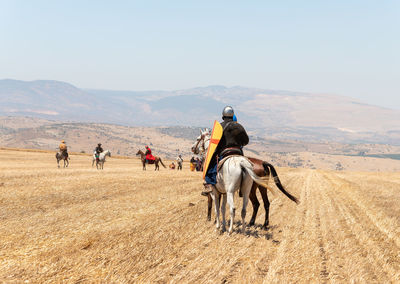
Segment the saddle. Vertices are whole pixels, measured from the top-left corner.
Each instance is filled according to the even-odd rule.
[[[243,152],[241,148],[233,147],[229,148],[227,148],[223,150],[220,154],[220,157],[224,157],[218,162],[217,169],[218,172],[222,167],[225,161],[229,158],[233,156],[243,156]]]
[[[68,158],[68,152],[65,150],[61,151],[59,151],[60,158]]]
[[[218,162],[217,168],[217,172],[221,170],[222,167],[226,160],[232,157],[243,157],[247,159],[252,165],[254,169],[254,163],[251,162],[248,158],[243,156],[244,155],[230,155],[223,158],[223,159]]]
[[[145,160],[147,164],[154,164],[155,163],[155,159],[153,160],[145,159],[147,160]]]

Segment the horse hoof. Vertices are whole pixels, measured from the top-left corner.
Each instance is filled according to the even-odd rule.
[[[254,226],[255,224],[255,222],[254,221],[250,221],[249,224],[249,226]]]

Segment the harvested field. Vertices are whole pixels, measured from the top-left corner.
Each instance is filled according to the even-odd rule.
[[[106,282],[279,282],[284,283],[337,282],[387,283],[400,281],[400,173],[365,173],[279,168],[278,173],[286,188],[301,199],[298,206],[280,194],[272,199],[269,231],[260,229],[265,214],[261,208],[256,222],[259,226],[247,228],[246,235],[239,234],[237,225],[232,236],[215,232],[214,225],[206,220],[206,199],[200,195],[202,181],[199,173],[189,171],[186,163],[182,173],[161,168],[160,172],[153,172],[154,166],[143,172],[138,159],[108,159],[102,172],[91,168],[91,156],[71,155],[70,169],[57,169],[54,153],[47,153],[0,150],[0,280],[4,282],[29,280],[33,282],[96,282],[102,280]],[[249,204],[247,221],[253,208]],[[242,201],[236,196],[237,205]]]

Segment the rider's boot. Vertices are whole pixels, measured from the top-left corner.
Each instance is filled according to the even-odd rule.
[[[214,185],[210,184],[204,184],[204,188],[202,192],[201,193],[202,196],[208,196],[208,194],[210,194],[213,190]]]

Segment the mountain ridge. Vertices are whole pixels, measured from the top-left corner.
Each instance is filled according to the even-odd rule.
[[[184,126],[210,126],[213,120],[220,120],[222,108],[226,105],[233,105],[239,119],[247,128],[258,129],[259,134],[267,131],[276,133],[282,130],[278,137],[291,139],[295,136],[301,139],[312,133],[310,139],[346,139],[350,142],[362,139],[366,141],[383,143],[397,139],[400,128],[400,110],[390,109],[364,103],[355,99],[341,96],[244,87],[240,86],[227,87],[222,85],[215,85],[170,91],[129,91],[81,89],[67,82],[51,80],[21,81],[10,79],[0,80],[0,116],[31,116],[39,118],[83,122],[97,122],[137,126],[179,125]],[[285,138],[285,128],[295,130],[296,134]],[[327,131],[331,135],[326,136]]]

